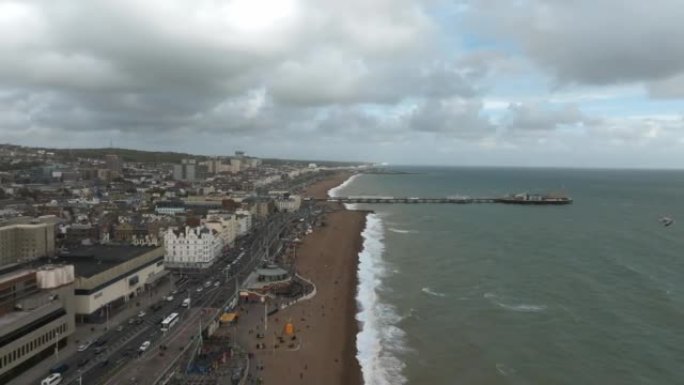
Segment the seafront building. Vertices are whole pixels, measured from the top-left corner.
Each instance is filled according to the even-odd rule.
[[[198,226],[194,227],[186,226],[180,229],[174,228],[169,228],[164,235],[165,258],[164,261],[167,268],[185,268],[204,269],[210,267],[221,254],[223,249],[223,240],[217,231],[204,226]]]

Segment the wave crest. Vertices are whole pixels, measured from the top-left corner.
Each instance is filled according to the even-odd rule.
[[[500,301],[498,296],[493,293],[484,293],[483,297],[490,300],[491,302],[504,309],[512,311],[521,312],[540,312],[545,311],[547,307],[546,305],[522,304],[511,304],[505,303]]]
[[[421,289],[422,292],[427,294],[430,295],[438,297],[446,297],[446,294],[438,292],[432,290],[428,287],[425,287]]]
[[[341,184],[328,190],[327,195],[330,197],[337,197],[339,192],[353,182],[360,174],[355,174],[351,176]]]
[[[396,325],[401,319],[394,307],[388,304],[382,303],[376,292],[376,288],[381,286],[383,277],[388,273],[382,257],[384,250],[384,228],[381,218],[376,214],[369,214],[366,218],[366,226],[362,234],[363,240],[363,247],[359,255],[357,301],[359,305],[359,312],[355,315],[361,326],[356,338],[357,348],[357,359],[361,367],[364,383],[368,385],[386,385],[403,384],[407,381],[402,372],[405,365],[395,354],[405,349],[405,332]]]
[[[402,234],[417,233],[417,231],[413,230],[407,230],[396,228],[388,228],[388,232],[389,231],[396,233]]]

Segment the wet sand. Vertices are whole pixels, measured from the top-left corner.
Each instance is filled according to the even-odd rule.
[[[266,338],[258,339],[254,336],[258,331],[248,335],[244,329],[258,323],[263,314],[262,305],[250,305],[249,314],[240,320],[243,343],[255,354],[254,361],[262,365],[265,369],[254,372],[255,377],[261,377],[266,385],[276,384],[281,385],[306,384],[315,385],[359,385],[363,383],[360,367],[356,358],[356,337],[358,326],[355,316],[357,311],[356,301],[358,253],[362,246],[361,234],[365,225],[366,212],[348,211],[335,204],[336,211],[328,214],[325,227],[316,228],[313,233],[305,237],[297,252],[297,272],[316,285],[317,293],[312,299],[297,303],[269,317]],[[287,320],[294,322],[298,344],[294,351],[281,346],[273,350],[274,333],[282,334]],[[327,190],[343,182],[350,175],[339,175],[334,181],[326,180],[311,187],[312,194],[325,194]],[[259,342],[268,344],[266,350],[256,350],[254,346]]]

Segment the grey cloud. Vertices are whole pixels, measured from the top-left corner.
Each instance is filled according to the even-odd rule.
[[[511,39],[534,60],[555,75],[561,81],[600,84],[658,80],[684,72],[684,30],[681,26],[684,15],[684,8],[680,0],[605,0],[599,1],[589,0],[567,1],[533,0],[522,1],[512,7],[502,7],[498,1],[482,0],[477,2],[480,21],[502,38]]]
[[[482,103],[474,100],[458,98],[441,100],[430,100],[417,108],[409,117],[409,127],[417,131],[444,134],[464,138],[481,138],[494,133],[495,128],[488,120],[480,115]]]
[[[671,99],[677,99],[684,98],[684,72],[682,74],[669,78],[652,82],[648,86],[648,90],[651,96],[656,98]]]
[[[507,129],[515,131],[551,131],[563,126],[582,124],[592,121],[592,119],[583,114],[576,105],[567,105],[560,108],[551,108],[540,105],[518,103],[520,104],[511,104],[508,109],[508,114],[505,125]]]

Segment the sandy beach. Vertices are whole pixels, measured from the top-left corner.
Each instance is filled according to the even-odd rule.
[[[306,189],[302,195],[306,197],[311,197],[319,199],[327,198],[329,196],[327,194],[328,190],[340,185],[349,178],[353,174],[350,172],[339,172],[323,180],[313,184]]]
[[[297,303],[269,317],[268,328],[263,339],[256,339],[256,333],[264,331],[260,321],[263,315],[263,306],[257,304],[248,306],[249,313],[242,316],[240,321],[241,335],[240,342],[254,354],[253,361],[264,368],[253,373],[254,377],[261,377],[264,384],[359,385],[363,382],[360,368],[356,358],[356,337],[358,326],[355,317],[357,310],[356,302],[358,253],[362,245],[361,233],[364,229],[366,212],[348,211],[335,204],[336,210],[326,216],[326,226],[318,228],[304,239],[297,251],[297,270],[299,274],[315,283],[317,292],[313,298]],[[281,346],[274,350],[275,333],[281,334],[287,321],[294,323],[298,344],[292,351]],[[349,177],[346,173],[310,186],[308,193],[312,196],[325,196],[327,190],[340,184]],[[258,329],[249,334],[245,329],[247,325],[259,325]],[[256,344],[265,342],[268,348],[256,350]]]

